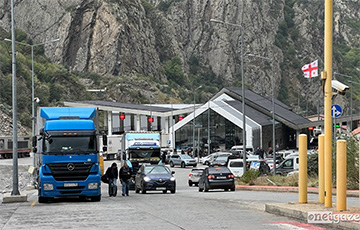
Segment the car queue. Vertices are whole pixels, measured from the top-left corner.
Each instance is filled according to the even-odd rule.
[[[164,153],[162,160],[158,165],[142,165],[136,173],[133,179],[135,192],[144,194],[151,191],[155,191],[165,193],[169,191],[174,194],[176,191],[176,183],[175,172],[169,168],[177,167],[184,168],[191,167],[188,177],[188,187],[197,186],[199,192],[207,192],[212,189],[222,189],[225,191],[235,191],[236,183],[236,179],[242,176],[244,172],[244,161],[241,154],[236,150],[229,152],[219,151],[203,157],[199,159],[194,158],[190,155],[181,153],[181,154],[174,153],[170,154]],[[282,156],[277,156],[275,164],[272,157],[263,159],[247,151],[246,158],[246,166],[247,170],[251,169],[259,171],[262,175],[271,174],[275,166],[278,174],[285,175],[290,172],[298,169],[298,156],[292,153],[283,160]],[[204,166],[198,167],[199,164]]]

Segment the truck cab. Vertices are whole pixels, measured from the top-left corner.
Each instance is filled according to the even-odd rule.
[[[38,199],[39,203],[44,203],[56,197],[65,197],[69,196],[88,197],[95,201],[101,201],[100,167],[99,160],[98,137],[94,122],[91,118],[95,117],[96,112],[96,108],[41,108],[40,116],[45,120],[44,125],[40,130],[38,139],[39,141],[40,160],[39,175]]]

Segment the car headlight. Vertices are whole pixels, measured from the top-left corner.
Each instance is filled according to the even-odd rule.
[[[175,177],[171,177],[170,180],[171,181],[175,181]]]
[[[149,182],[151,179],[149,177],[145,176],[144,179],[145,182]]]
[[[98,183],[96,182],[94,183],[89,183],[88,185],[88,189],[97,189],[98,187]]]
[[[53,184],[44,184],[43,186],[44,190],[53,190]]]

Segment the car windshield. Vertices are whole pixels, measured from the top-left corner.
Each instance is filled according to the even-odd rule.
[[[219,156],[221,157],[217,157],[216,160],[217,161],[227,161],[227,158],[229,157],[223,156]]]
[[[184,159],[193,159],[188,155],[181,155],[181,158]]]
[[[226,167],[213,167],[209,168],[209,173],[230,173],[230,170]]]
[[[160,166],[156,166],[154,167],[147,172],[146,174],[169,174],[171,173],[169,169],[166,167]]]

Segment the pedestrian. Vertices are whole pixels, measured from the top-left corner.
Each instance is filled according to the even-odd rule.
[[[114,161],[111,166],[110,168],[109,166],[105,174],[109,182],[109,190],[108,190],[110,198],[112,196],[114,196],[115,197],[117,193],[117,187],[116,182],[118,178],[118,170],[117,165]]]
[[[124,161],[124,166],[122,167],[121,168],[119,172],[119,177],[122,184],[122,196],[129,196],[129,181],[131,177],[132,171],[130,167],[128,165],[126,161]]]

